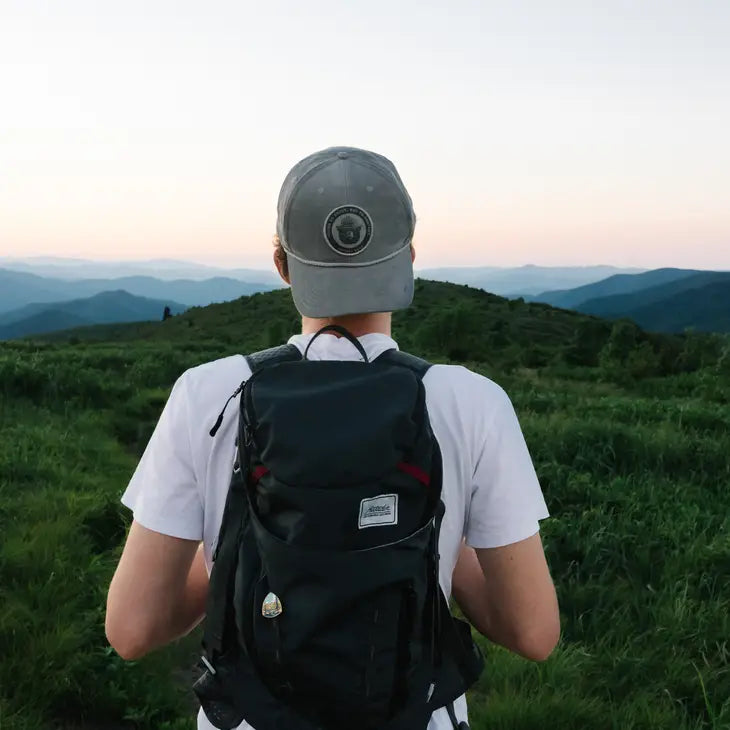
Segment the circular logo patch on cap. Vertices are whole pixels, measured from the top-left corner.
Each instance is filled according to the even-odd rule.
[[[371,239],[373,226],[369,213],[357,206],[342,206],[335,209],[328,215],[324,227],[324,236],[329,246],[337,253],[348,256],[359,254],[366,248]]]

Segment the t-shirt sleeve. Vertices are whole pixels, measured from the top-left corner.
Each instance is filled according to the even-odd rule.
[[[485,379],[483,385],[488,384],[492,390],[485,393],[484,406],[476,420],[476,442],[474,446],[474,473],[466,536],[467,544],[475,548],[491,548],[518,542],[535,534],[539,529],[539,520],[549,517],[542,491],[523,434],[511,401],[502,389]]]
[[[184,539],[201,540],[203,535],[204,510],[192,457],[189,423],[187,382],[185,373],[175,384],[147,447],[122,498],[122,503],[133,511],[134,519],[143,526],[160,533]]]

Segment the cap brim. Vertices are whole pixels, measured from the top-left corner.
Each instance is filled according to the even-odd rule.
[[[319,266],[303,263],[292,256],[287,257],[293,299],[296,307],[303,316],[316,318],[342,316],[349,314],[388,312],[406,308],[412,303],[414,285],[411,249],[406,245],[397,255],[385,261],[367,266]]]

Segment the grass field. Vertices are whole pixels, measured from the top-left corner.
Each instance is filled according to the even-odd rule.
[[[564,355],[575,350],[574,334],[590,320],[545,307],[529,316],[517,308],[522,324],[504,314],[505,326],[487,325],[492,337],[504,338],[503,353],[464,351],[468,365],[501,383],[513,399],[553,517],[543,523],[543,535],[560,602],[563,628],[561,643],[547,663],[533,664],[487,644],[487,670],[469,698],[474,730],[644,730],[730,729],[730,386],[725,361],[701,353],[721,353],[726,340],[693,349],[693,341],[666,340],[666,351],[696,362],[669,375],[652,374],[663,351],[636,365],[648,352],[639,339],[624,361],[637,369],[618,368],[609,327],[584,359],[596,365],[577,365]],[[235,310],[225,305],[184,315],[165,332],[158,326],[98,333],[88,343],[84,332],[49,343],[0,342],[0,730],[155,728],[161,730],[193,730],[194,716],[186,672],[199,637],[195,636],[136,663],[123,663],[105,644],[103,629],[104,598],[129,518],[118,501],[176,377],[187,367],[233,352],[264,346],[291,331],[291,314],[277,293],[255,296],[256,317],[266,323],[235,340]],[[419,314],[436,359],[447,361],[456,346],[424,303]],[[473,290],[438,288],[461,307],[462,327],[468,327]],[[540,339],[526,363],[519,355],[539,330]]]

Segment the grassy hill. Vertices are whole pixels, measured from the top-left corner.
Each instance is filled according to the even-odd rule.
[[[629,321],[610,322],[540,304],[513,303],[476,289],[419,281],[413,308],[396,316],[395,333],[403,347],[438,361],[464,363],[501,383],[514,401],[552,517],[542,524],[543,541],[558,592],[563,630],[560,646],[545,664],[532,664],[480,640],[488,651],[486,672],[469,696],[472,730],[719,730],[730,726],[730,545],[727,540],[730,491],[730,338],[706,335],[648,335]],[[130,517],[118,502],[176,378],[187,368],[214,358],[276,344],[300,329],[287,292],[278,291],[188,311],[165,322],[87,328],[40,339],[0,343],[0,728],[9,730],[192,730],[195,726],[188,676],[199,634],[133,664],[122,662],[104,642],[104,597]]]
[[[182,313],[187,307],[173,301],[164,301],[134,296],[124,290],[103,292],[87,298],[55,303],[34,303],[13,311],[0,314],[0,340],[15,338],[99,323],[131,322],[161,319],[165,307],[169,307],[172,314]]]
[[[447,357],[455,361],[480,361],[503,369],[517,366],[538,367],[560,363],[570,366],[598,366],[600,352],[611,342],[615,325],[607,320],[573,311],[557,309],[547,304],[505,299],[477,288],[417,279],[414,304],[407,310],[395,313],[392,327],[401,347],[431,357]],[[78,330],[56,332],[40,336],[44,342],[147,341],[175,344],[195,342],[200,349],[224,343],[231,352],[247,352],[281,343],[288,334],[299,330],[299,319],[288,290],[279,290],[206,307],[194,307],[168,321],[86,327]],[[636,372],[659,374],[682,372],[697,362],[697,352],[688,353],[687,339],[682,336],[645,333],[634,325],[623,323],[617,327],[622,333],[610,353],[629,378]],[[709,338],[699,349],[706,347],[705,359],[717,357],[717,341]]]

